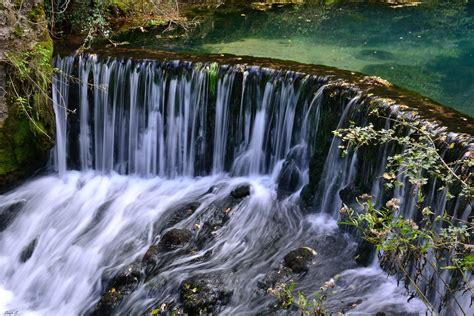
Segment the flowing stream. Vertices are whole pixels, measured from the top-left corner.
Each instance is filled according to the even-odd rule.
[[[0,214],[8,215],[0,227],[0,311],[18,311],[19,315],[81,315],[94,313],[105,291],[110,291],[115,277],[147,256],[152,246],[158,244],[166,232],[176,228],[191,231],[191,241],[182,248],[155,254],[152,270],[121,298],[112,313],[126,315],[149,314],[152,309],[162,306],[179,306],[183,282],[194,276],[215,281],[228,299],[216,312],[229,315],[275,314],[275,298],[267,293],[272,273],[281,269],[284,258],[290,251],[306,245],[317,252],[304,273],[289,273],[280,282],[295,282],[298,288],[310,297],[329,279],[334,278],[336,283],[325,304],[329,311],[344,311],[349,314],[372,313],[424,313],[427,309],[419,299],[408,300],[405,290],[379,268],[377,260],[367,267],[359,267],[354,260],[357,242],[337,226],[338,210],[342,203],[339,192],[353,181],[356,173],[357,153],[342,158],[337,151],[337,140],[330,141],[320,181],[310,210],[302,207],[299,198],[302,188],[308,183],[311,158],[319,148],[315,141],[326,123],[325,112],[327,79],[255,67],[221,66],[213,79],[209,64],[101,59],[93,56],[55,58],[55,66],[62,71],[54,77],[53,92],[57,126],[57,142],[49,171],[0,197]],[[346,126],[361,99],[358,93],[350,93],[340,98],[336,126]],[[249,193],[238,197],[235,192],[248,187]],[[378,172],[383,172],[384,159],[380,159]],[[409,202],[401,191],[402,206]],[[190,211],[184,216],[175,216],[185,209]],[[374,181],[372,191],[376,191],[380,182]],[[437,196],[438,204],[447,203]],[[471,209],[458,211],[468,214]],[[385,158],[387,149],[380,152]]]

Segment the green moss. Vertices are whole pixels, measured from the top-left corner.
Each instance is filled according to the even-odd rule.
[[[26,163],[29,157],[32,156],[32,152],[34,151],[34,143],[32,144],[33,137],[29,122],[26,120],[19,120],[17,125],[17,129],[13,135],[14,152],[17,163],[20,164]]]
[[[28,16],[28,18],[31,22],[38,23],[42,22],[46,20],[46,17],[43,6],[40,4],[36,4],[29,13]]]
[[[0,176],[3,175],[7,174],[16,170],[17,166],[17,164],[15,156],[10,143],[7,136],[2,132],[0,132]]]
[[[130,1],[116,0],[110,0],[110,7],[118,9],[121,13],[126,14],[129,12],[130,8]]]

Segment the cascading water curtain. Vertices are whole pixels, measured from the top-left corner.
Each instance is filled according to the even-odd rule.
[[[113,171],[123,174],[135,174],[148,177],[157,175],[163,177],[192,176],[230,172],[235,175],[270,174],[292,153],[300,170],[307,170],[309,156],[307,138],[310,111],[318,111],[324,79],[316,77],[306,77],[290,72],[280,72],[249,66],[243,73],[239,67],[220,67],[216,89],[210,89],[209,65],[180,62],[161,63],[154,61],[134,62],[130,60],[111,59],[101,60],[94,56],[81,56],[77,59],[73,57],[56,57],[55,66],[61,71],[55,77],[53,88],[58,124],[58,143],[55,156],[55,166],[61,174],[67,169],[94,170],[107,173]]]

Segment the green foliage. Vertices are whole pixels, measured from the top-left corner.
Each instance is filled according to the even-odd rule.
[[[309,315],[319,316],[328,315],[323,304],[327,297],[329,290],[335,288],[335,282],[333,278],[323,284],[323,286],[318,291],[314,293],[313,297],[308,297],[300,291],[296,291],[296,297],[294,294],[296,286],[295,282],[287,283],[279,283],[273,288],[268,289],[268,293],[272,295],[277,299],[278,307],[285,309],[289,309],[292,307],[296,307],[299,313],[304,316]]]
[[[473,229],[473,222],[469,223],[469,227],[465,224],[456,226],[450,221],[449,216],[438,216],[433,218],[433,212],[428,208],[423,209],[423,219],[419,225],[410,219],[406,219],[401,216],[396,214],[399,202],[396,198],[387,202],[386,206],[380,209],[376,209],[370,198],[363,196],[359,198],[359,202],[363,209],[363,212],[357,213],[352,209],[346,206],[341,209],[340,213],[345,216],[341,224],[350,225],[360,229],[365,240],[376,246],[377,250],[381,250],[385,252],[398,252],[404,255],[410,253],[418,257],[425,255],[428,251],[433,250],[447,251],[454,255],[452,259],[465,260],[466,252],[470,250],[468,246],[470,235]],[[443,228],[439,234],[433,225],[438,222],[448,223],[448,227]]]
[[[471,183],[471,174],[467,174],[464,178],[453,170],[466,170],[472,167],[472,159],[464,159],[455,162],[449,165],[445,162],[439,153],[434,140],[431,135],[426,129],[426,125],[419,126],[418,122],[404,122],[398,121],[399,127],[406,127],[413,132],[406,136],[399,136],[400,133],[392,129],[385,129],[375,130],[373,123],[363,127],[352,125],[348,128],[343,129],[339,129],[333,132],[336,137],[340,137],[342,141],[341,147],[343,155],[347,155],[350,149],[366,146],[372,146],[389,143],[394,144],[403,149],[398,153],[388,157],[387,171],[383,176],[386,181],[386,187],[390,188],[403,185],[397,179],[397,175],[405,175],[410,183],[416,187],[419,188],[427,184],[430,179],[438,179],[443,185],[440,190],[457,185],[461,186],[461,195],[468,197],[472,197],[474,189]],[[448,197],[453,196],[448,193]]]
[[[208,69],[209,79],[209,87],[212,94],[215,95],[217,88],[217,81],[218,69],[218,65],[216,62],[212,62],[214,63],[211,63]]]
[[[13,100],[21,111],[20,113],[26,116],[31,121],[32,129],[36,134],[41,134],[49,139],[51,139],[41,121],[50,114],[49,90],[53,69],[51,65],[52,50],[52,40],[47,40],[36,45],[30,50],[20,52],[8,53],[6,55],[8,61],[14,72],[14,80],[11,80],[11,86],[14,93]]]

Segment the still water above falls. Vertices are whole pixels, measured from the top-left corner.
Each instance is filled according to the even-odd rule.
[[[348,126],[350,121],[366,125],[369,100],[362,92],[320,76],[241,65],[221,66],[206,63],[139,61],[82,56],[55,58],[55,66],[60,70],[53,80],[53,94],[57,127],[57,144],[53,154],[50,172],[0,197],[0,214],[8,216],[0,228],[0,284],[0,311],[9,309],[38,315],[93,314],[147,314],[166,303],[164,309],[183,308],[191,314],[201,308],[223,314],[275,313],[275,299],[266,291],[281,282],[297,282],[297,288],[310,296],[331,278],[335,278],[335,286],[326,303],[328,310],[356,313],[423,313],[426,309],[419,299],[407,300],[407,293],[380,269],[376,260],[363,269],[355,263],[357,240],[339,228],[336,222],[342,202],[339,191],[352,185],[363,187],[376,196],[379,204],[386,200],[381,179],[390,147],[382,147],[371,160],[356,151],[342,158],[339,152],[339,141],[330,134],[335,128]],[[446,192],[433,190],[424,202],[439,214],[447,207],[453,216],[465,219],[471,212],[470,206],[457,199],[447,202]],[[408,181],[400,176],[407,187],[392,194],[401,200],[400,213],[415,219],[417,211]],[[440,307],[442,294],[421,283],[420,286],[436,309]],[[295,250],[305,252],[306,262],[293,262],[290,253]],[[455,306],[450,304],[442,311],[447,314],[456,312]],[[389,115],[397,115],[397,105],[385,109]],[[468,307],[468,296],[460,296],[459,301]],[[447,146],[456,139],[456,134],[449,134]],[[379,123],[389,128],[390,119]],[[299,196],[308,195],[303,205]],[[439,281],[434,277],[431,286]]]
[[[473,1],[455,0],[449,1],[429,0],[417,1],[414,6],[405,7],[382,5],[376,1],[341,1],[306,1],[302,4],[263,11],[249,8],[248,3],[222,5],[213,10],[203,10],[194,12],[191,17],[197,17],[200,22],[198,26],[187,34],[159,30],[148,32],[134,32],[117,37],[118,42],[130,42],[125,47],[153,48],[196,53],[219,53],[275,58],[313,64],[320,64],[378,76],[404,88],[414,91],[474,117],[474,5]]]

